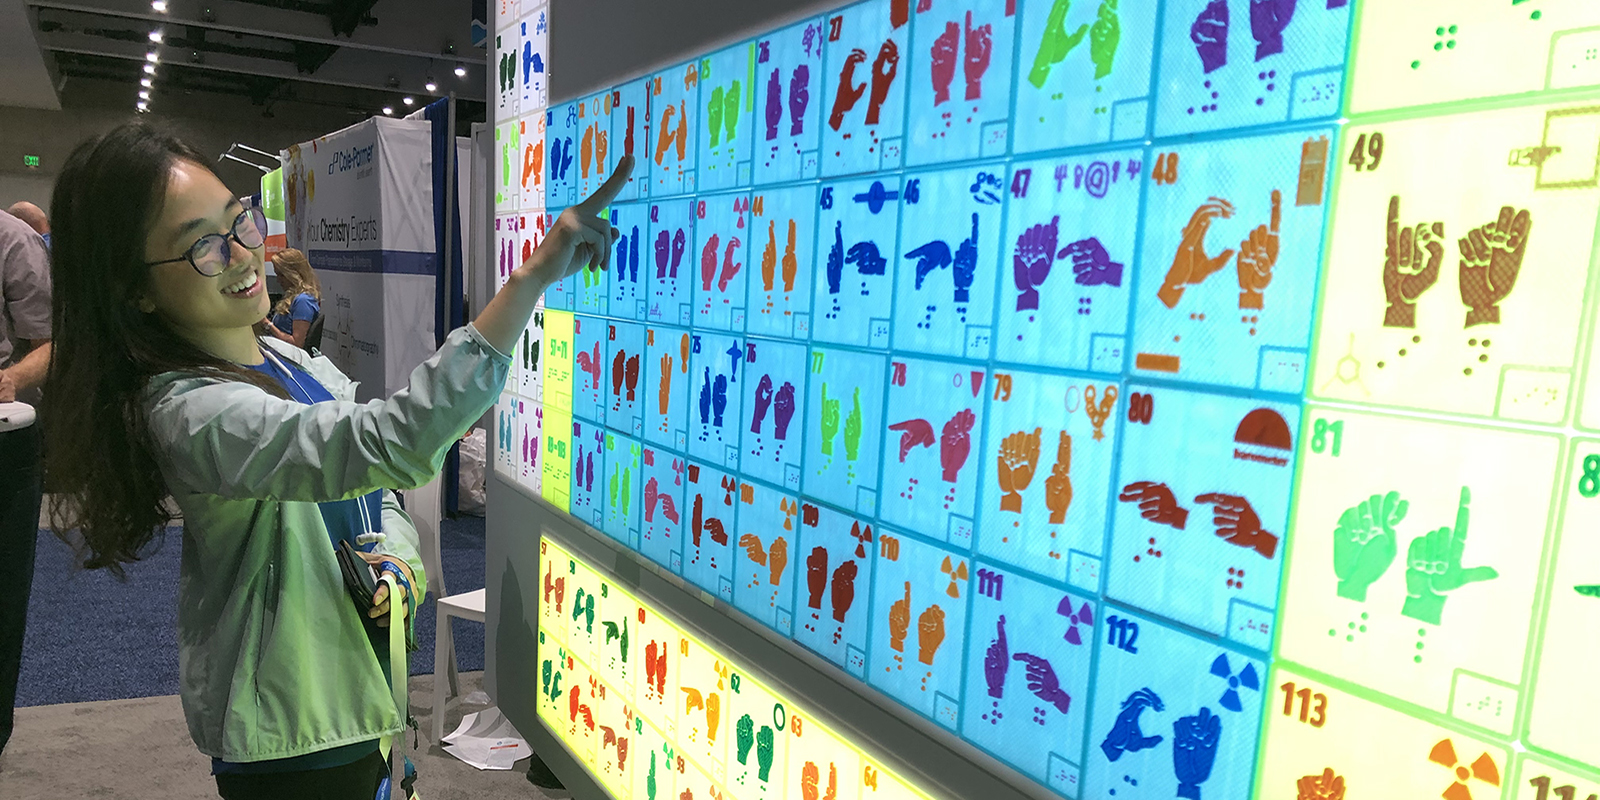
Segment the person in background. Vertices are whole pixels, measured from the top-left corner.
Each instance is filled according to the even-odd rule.
[[[304,349],[307,336],[311,323],[320,312],[321,294],[320,283],[307,258],[300,250],[289,248],[280,251],[273,259],[274,267],[283,290],[282,298],[273,307],[265,328],[266,332],[278,339]]]
[[[124,564],[138,561],[175,516],[163,499],[173,497],[183,518],[178,610],[180,697],[191,737],[208,758],[222,799],[372,800],[388,771],[379,746],[404,726],[366,623],[402,625],[411,644],[411,619],[426,590],[417,532],[392,491],[421,487],[436,476],[450,447],[500,398],[515,349],[545,289],[585,268],[605,269],[618,233],[601,214],[630,178],[630,157],[590,199],[564,210],[547,236],[471,323],[449,333],[440,349],[411,372],[407,388],[366,404],[353,401],[355,385],[326,359],[253,332],[268,310],[261,211],[244,208],[195,149],[149,123],[130,122],[77,146],[62,168],[52,199],[55,347],[45,389],[54,400],[44,420],[50,480],[63,501],[52,503],[51,526],[87,567],[121,575]],[[392,603],[387,579],[378,587],[365,621],[345,589],[335,550],[346,541],[400,587]]]
[[[0,433],[0,753],[4,750],[13,730],[13,713],[34,564],[42,490],[40,425]],[[25,402],[38,407],[51,351],[51,288],[48,253],[41,237],[20,219],[0,213],[0,403]]]
[[[27,201],[20,201],[7,208],[8,213],[25,223],[40,235],[48,249],[51,237],[49,221],[44,211],[37,206]]]

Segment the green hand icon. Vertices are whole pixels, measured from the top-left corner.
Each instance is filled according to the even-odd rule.
[[[656,767],[656,753],[652,750],[650,768],[647,777],[647,784],[646,784],[648,800],[656,800],[657,794]]]
[[[1106,77],[1112,72],[1114,59],[1120,40],[1120,26],[1117,11],[1118,0],[1103,0],[1098,8],[1097,19],[1090,31],[1090,57],[1096,68],[1095,75],[1096,80]]]
[[[1070,8],[1070,0],[1056,0],[1048,15],[1041,42],[1028,78],[1030,83],[1037,88],[1043,88],[1054,65],[1062,62],[1089,32],[1089,24],[1083,24],[1069,36],[1066,30],[1066,17]]]
[[[832,455],[834,438],[838,432],[840,423],[840,400],[828,398],[828,386],[825,381],[822,386],[821,397],[821,433],[820,452],[824,455]]]
[[[630,502],[630,495],[629,491],[631,479],[631,468],[625,468],[622,475],[621,486],[621,499],[622,513],[625,517],[629,512]]]
[[[613,474],[609,482],[609,503],[612,508],[616,508],[618,505],[619,480],[621,471],[620,466]]]
[[[844,440],[847,460],[852,462],[858,460],[862,430],[862,410],[860,400],[860,388],[854,390],[852,410],[846,418],[844,426]]]
[[[755,739],[754,723],[753,718],[748,714],[744,714],[737,723],[737,757],[740,764],[747,765],[750,751],[754,745]]]
[[[1413,539],[1408,548],[1406,581],[1407,597],[1401,612],[1404,616],[1435,625],[1439,624],[1447,597],[1443,593],[1455,590],[1469,583],[1489,580],[1498,577],[1498,571],[1488,566],[1465,568],[1461,566],[1469,519],[1470,489],[1464,486],[1461,491],[1455,528],[1443,527]]]
[[[1397,555],[1397,539],[1394,527],[1405,518],[1409,504],[1395,490],[1381,496],[1377,494],[1343,511],[1334,534],[1334,569],[1339,581],[1337,591],[1338,596],[1362,602],[1366,599],[1368,587],[1384,574]]]

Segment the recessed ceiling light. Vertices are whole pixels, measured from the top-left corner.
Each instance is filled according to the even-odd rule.
[[[406,105],[409,106],[413,105],[415,101],[411,96],[404,97],[402,102]]]
[[[146,53],[146,61],[152,64],[159,62],[159,57],[158,53],[154,51],[151,51]]]
[[[137,107],[139,111],[148,111],[148,105],[146,101],[141,100],[137,103]]]
[[[393,115],[393,108],[390,106],[386,106],[382,108],[382,113],[386,115]]]
[[[150,97],[150,92],[147,90],[141,90],[139,93],[139,97],[143,100],[149,101]]]
[[[147,63],[143,67],[143,71],[147,74],[152,75],[156,73],[156,69],[154,64]]]
[[[431,93],[437,91],[437,84],[430,75],[425,82],[425,90]]]
[[[167,13],[167,3],[163,0],[152,0],[151,6],[153,11],[160,13]]]
[[[150,77],[145,77],[140,80],[140,86],[147,88],[151,88],[153,85],[153,81]]]
[[[150,42],[157,43],[163,42],[163,33],[159,30],[152,30],[148,36]]]
[[[454,70],[455,75],[458,77],[466,77],[467,71],[465,67],[461,65],[457,65]]]

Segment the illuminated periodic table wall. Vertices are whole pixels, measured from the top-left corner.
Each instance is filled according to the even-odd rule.
[[[610,212],[621,234],[608,273],[584,273],[551,290],[522,343],[498,416],[497,472],[870,687],[1047,789],[1067,797],[1580,799],[1600,793],[1600,643],[1600,392],[1585,391],[1596,372],[1594,254],[1600,194],[1600,3],[1578,0],[870,0],[773,31],[575,101],[546,105],[548,7],[498,2],[497,238],[502,281],[562,209],[597,188],[624,152],[639,159],[633,180]],[[857,781],[824,795],[802,774],[740,781],[739,735],[677,747],[723,798],[856,798]],[[687,698],[726,689],[706,663],[672,660],[665,668]],[[647,709],[614,702],[590,711],[613,730]],[[594,660],[627,658],[608,634],[593,642]],[[654,797],[641,782],[617,783],[618,797]]]

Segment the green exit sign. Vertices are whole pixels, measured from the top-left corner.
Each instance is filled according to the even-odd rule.
[[[23,162],[25,167],[36,168],[40,166],[40,158],[35,155],[23,155]]]

